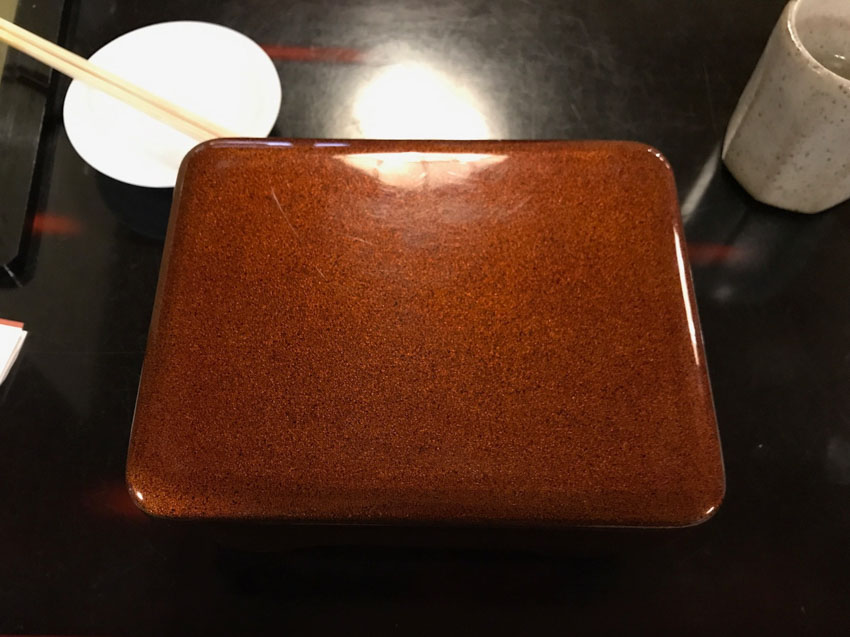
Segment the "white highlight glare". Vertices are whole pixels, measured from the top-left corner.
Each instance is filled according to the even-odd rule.
[[[508,157],[499,155],[476,153],[449,153],[403,152],[401,153],[370,153],[339,155],[338,159],[355,168],[378,179],[386,185],[401,188],[438,187],[461,182],[476,172],[502,162]]]
[[[446,75],[420,63],[400,63],[388,67],[380,72],[359,91],[353,104],[353,116],[357,129],[362,137],[375,139],[491,139],[493,132],[471,94]]]
[[[675,249],[685,308],[695,362],[699,364],[698,348],[695,325],[688,288],[687,281],[686,270],[681,243],[678,230],[674,230]]]
[[[688,220],[701,202],[719,167],[720,145],[718,144],[713,150],[706,160],[703,166],[685,198],[681,208],[681,215],[684,221]]]

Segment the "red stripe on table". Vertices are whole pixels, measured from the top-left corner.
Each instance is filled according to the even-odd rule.
[[[95,487],[83,495],[83,502],[98,514],[107,517],[121,517],[130,519],[147,520],[147,516],[136,506],[124,483],[107,483]]]
[[[739,250],[734,246],[722,244],[706,243],[688,243],[687,248],[691,263],[702,265],[727,261],[738,254]]]
[[[273,60],[298,61],[333,62],[354,64],[365,62],[365,56],[360,50],[336,47],[311,47],[264,44],[260,46]]]
[[[70,236],[80,234],[81,228],[79,222],[72,218],[47,212],[35,214],[32,227],[33,232],[37,234],[48,235],[59,235]]]

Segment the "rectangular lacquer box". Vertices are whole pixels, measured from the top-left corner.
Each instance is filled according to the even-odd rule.
[[[625,142],[493,142],[220,140],[201,144],[186,157],[178,181],[134,422],[127,469],[128,485],[139,506],[153,515],[173,518],[242,519],[327,523],[680,526],[700,522],[714,513],[724,494],[724,470],[673,177],[665,158],[648,146]]]

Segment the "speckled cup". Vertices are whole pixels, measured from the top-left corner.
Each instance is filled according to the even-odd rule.
[[[723,160],[738,181],[756,199],[775,206],[804,213],[820,212],[850,198],[850,0],[793,0],[786,7],[746,88],[731,119],[723,147]]]

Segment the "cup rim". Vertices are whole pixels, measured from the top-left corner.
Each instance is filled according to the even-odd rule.
[[[786,25],[793,43],[799,52],[800,51],[807,63],[819,74],[839,80],[844,87],[850,89],[850,79],[830,69],[822,64],[814,57],[803,43],[799,36],[796,26],[797,20],[797,12],[802,2],[807,0],[792,0],[789,4]]]

